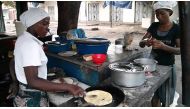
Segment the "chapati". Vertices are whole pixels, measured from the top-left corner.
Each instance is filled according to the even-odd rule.
[[[96,106],[101,106],[109,104],[112,102],[112,95],[108,92],[101,90],[95,90],[87,92],[85,97],[84,98],[84,99],[87,103],[92,104]]]

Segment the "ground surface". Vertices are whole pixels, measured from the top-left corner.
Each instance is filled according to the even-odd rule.
[[[103,37],[109,39],[113,44],[115,41],[115,39],[122,38],[125,32],[134,32],[139,33],[138,35],[134,37],[133,42],[132,42],[134,46],[138,45],[139,40],[143,37],[143,35],[146,31],[146,29],[141,28],[141,25],[134,24],[116,25],[111,28],[110,24],[97,24],[83,23],[79,23],[78,26],[78,28],[83,28],[85,31],[87,37],[93,37],[98,36]],[[179,93],[180,97],[178,100],[178,103],[181,103],[182,86],[181,75],[182,70],[181,69],[181,56],[179,55],[177,56],[176,57],[176,64],[177,82],[177,86],[176,91]],[[14,24],[10,23],[11,24],[6,24],[6,28],[7,32],[14,33],[15,33],[15,29]],[[56,34],[57,24],[56,22],[51,22],[50,25],[50,29],[53,34]],[[97,29],[99,30],[92,30],[93,28]]]

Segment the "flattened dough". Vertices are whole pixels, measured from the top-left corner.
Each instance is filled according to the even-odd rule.
[[[112,102],[112,95],[108,92],[100,90],[95,90],[87,92],[85,97],[84,98],[84,99],[86,102],[97,106],[101,106],[109,104]]]
[[[72,84],[74,83],[74,80],[72,78],[68,77],[63,77],[65,78],[61,78],[63,79],[65,83]],[[61,79],[56,79],[51,82],[59,83],[63,83],[59,80]]]

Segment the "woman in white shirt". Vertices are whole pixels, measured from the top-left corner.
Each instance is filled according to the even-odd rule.
[[[47,96],[45,92],[56,92],[67,91],[76,96],[82,94],[83,94],[83,89],[75,85],[68,84],[64,83],[54,83],[50,81],[47,80],[47,58],[44,52],[42,47],[43,43],[37,38],[40,37],[45,37],[48,31],[48,30],[50,19],[49,15],[43,10],[38,8],[32,8],[23,13],[20,17],[20,19],[23,24],[26,28],[26,31],[20,36],[18,38],[15,45],[14,55],[15,57],[15,70],[16,76],[19,82],[19,91],[17,95],[14,100],[14,106],[49,106]]]

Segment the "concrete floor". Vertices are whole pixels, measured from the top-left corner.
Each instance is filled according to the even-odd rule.
[[[141,28],[141,25],[134,24],[116,25],[115,25],[111,28],[110,24],[97,24],[83,23],[79,23],[78,26],[78,28],[83,28],[85,32],[87,37],[103,37],[109,39],[113,44],[115,41],[115,39],[122,38],[125,32],[135,32],[139,33],[136,37],[135,35],[133,42],[132,42],[134,46],[138,46],[138,43],[143,36],[143,35],[146,31],[146,29]],[[176,91],[179,93],[180,97],[178,100],[178,104],[181,104],[182,86],[181,76],[182,72],[181,67],[181,55],[177,55],[179,56],[176,56],[176,64],[177,82],[177,86]],[[57,28],[57,22],[51,22],[49,27],[51,32],[51,33],[56,34]],[[10,23],[12,24],[6,24],[6,28],[7,32],[15,34],[15,29],[14,24]],[[98,30],[91,30],[94,28],[98,28]]]

